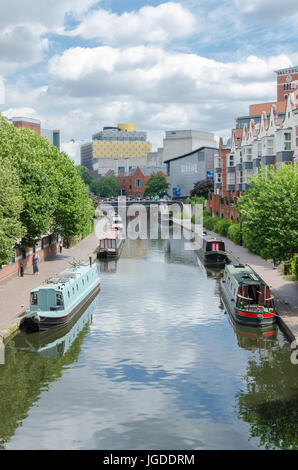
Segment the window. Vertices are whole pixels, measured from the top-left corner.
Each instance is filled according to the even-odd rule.
[[[137,187],[141,187],[141,181],[138,177],[135,181],[135,186]]]
[[[62,293],[57,293],[56,296],[56,305],[59,306],[63,306],[63,298]]]
[[[32,294],[31,292],[31,305],[38,305],[38,294],[33,292]]]
[[[291,134],[292,133],[288,132],[284,134],[284,150],[291,150]]]
[[[70,298],[70,292],[68,290],[68,298]]]

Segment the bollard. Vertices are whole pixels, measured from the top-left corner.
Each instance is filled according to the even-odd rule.
[[[89,256],[89,259],[90,267],[92,267],[92,256]]]
[[[0,366],[1,364],[4,365],[5,363],[5,345],[1,339],[0,340]]]

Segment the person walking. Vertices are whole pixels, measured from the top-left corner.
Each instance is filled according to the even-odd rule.
[[[33,256],[33,274],[35,275],[39,274],[39,257],[37,252],[35,252]]]
[[[63,244],[62,238],[61,240],[60,238],[59,247],[60,254],[62,254]]]

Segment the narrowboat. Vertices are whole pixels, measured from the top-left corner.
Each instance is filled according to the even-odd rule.
[[[103,235],[99,241],[99,245],[97,253],[97,258],[109,258],[113,257],[114,258],[120,256],[124,241],[124,240],[121,234],[118,230],[113,229]]]
[[[228,258],[227,254],[225,250],[225,244],[222,240],[208,235],[204,235],[202,239],[202,245],[198,252],[199,257],[200,257],[204,264],[215,265],[220,265],[224,266],[225,263],[228,262]]]
[[[229,312],[234,318],[238,322],[246,325],[263,327],[276,322],[276,314],[274,302],[274,298],[270,292],[270,288],[250,266],[239,263],[233,263],[226,265],[223,276],[220,283],[222,294],[222,299]]]
[[[82,309],[65,325],[55,328],[50,328],[44,331],[32,333],[30,335],[26,334],[20,334],[14,337],[15,345],[18,349],[34,353],[41,356],[52,357],[65,354],[69,349],[76,338],[86,325],[91,323],[92,317],[98,300],[93,299]]]
[[[65,325],[85,306],[96,296],[100,289],[100,280],[96,264],[91,264],[73,263],[70,267],[60,274],[47,280],[40,286],[32,290],[30,294],[30,307],[26,312],[22,324],[30,331],[43,331],[49,328]]]

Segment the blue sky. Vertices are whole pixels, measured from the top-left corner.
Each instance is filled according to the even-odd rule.
[[[0,4],[0,91],[5,84],[5,103],[3,96],[0,110],[7,116],[23,115],[40,118],[44,127],[61,129],[62,142],[66,143],[73,139],[79,142],[89,140],[92,134],[106,125],[114,125],[120,122],[136,122],[139,130],[146,130],[154,148],[161,146],[165,129],[196,129],[214,132],[218,136],[227,137],[236,117],[247,113],[248,104],[275,100],[275,69],[298,64],[297,36],[298,0],[190,0],[170,1],[76,0],[12,0]]]

